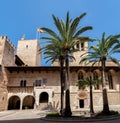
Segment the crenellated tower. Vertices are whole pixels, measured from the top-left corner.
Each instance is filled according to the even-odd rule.
[[[4,66],[15,66],[14,54],[15,48],[11,41],[6,37],[8,36],[0,36],[0,110],[4,110],[6,109],[7,101],[7,95],[8,93],[7,88],[8,80],[5,69],[4,70]]]
[[[7,37],[8,36],[0,36],[0,65],[8,66],[12,66],[15,65],[14,55],[15,49],[14,45],[12,43]]]

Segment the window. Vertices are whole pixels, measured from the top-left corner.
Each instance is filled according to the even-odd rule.
[[[78,74],[78,80],[83,80],[84,79],[83,72],[81,70]],[[85,87],[82,85],[81,86],[81,81],[78,86],[78,89],[83,88]]]
[[[23,80],[21,80],[20,85],[22,88],[23,86]]]
[[[84,43],[81,43],[81,49],[83,52],[84,48]]]
[[[98,80],[98,73],[96,72],[93,73],[93,78],[94,80]],[[97,83],[94,87],[95,89],[99,89],[99,83]]]
[[[108,74],[108,79],[109,89],[113,89],[113,82],[112,75],[109,71]]]
[[[41,80],[37,80],[34,82],[34,86],[41,86]]]
[[[79,49],[80,49],[79,42],[77,45],[76,43],[76,48]]]
[[[45,78],[43,78],[43,84],[46,84],[47,83],[47,79]]]
[[[26,87],[26,82],[27,84],[26,80],[21,80],[20,83],[21,88],[22,87]]]
[[[43,80],[35,80],[35,83],[34,81],[33,86],[41,86],[46,84],[47,83],[47,79],[43,78]]]
[[[83,80],[84,79],[83,72],[80,71],[78,75],[78,80]]]
[[[26,45],[26,48],[28,48],[28,45]]]

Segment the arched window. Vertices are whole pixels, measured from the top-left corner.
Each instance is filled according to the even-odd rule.
[[[111,72],[108,72],[108,79],[109,89],[113,89],[113,81]]]
[[[78,74],[78,80],[83,80],[84,79],[83,72],[81,70]]]
[[[93,78],[94,80],[98,80],[98,74],[95,70],[95,72],[93,72]],[[99,83],[97,83],[94,87],[95,89],[99,89]]]
[[[84,51],[84,43],[82,41],[81,46],[81,50]]]
[[[80,43],[76,44],[76,47],[79,51],[80,48],[79,44]]]

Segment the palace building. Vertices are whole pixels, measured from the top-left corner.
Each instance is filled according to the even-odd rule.
[[[0,39],[0,110],[12,110],[19,109],[17,110],[30,109],[36,109],[43,110],[48,109],[48,105],[51,104],[53,108],[60,109],[60,69],[59,65],[56,61],[50,66],[41,66],[41,57],[42,57],[38,40],[28,40],[22,39],[18,41],[18,45],[16,49],[10,40],[5,36],[1,36]],[[83,90],[79,89],[76,83],[78,79],[82,79],[90,74],[90,70],[91,66],[89,65],[85,66],[79,64],[80,59],[80,55],[87,51],[88,43],[87,42],[76,45],[76,47],[80,50],[72,55],[76,58],[76,61],[70,61],[70,86],[71,108],[72,110],[89,109],[90,104],[89,87]],[[117,65],[114,64],[108,60],[106,70],[106,81],[108,92],[108,99],[111,110],[116,109],[114,110],[120,109],[120,70]],[[102,109],[102,88],[100,83],[93,87],[93,93],[94,109]],[[101,74],[101,70],[100,66],[96,65],[92,69],[92,75],[94,79],[98,78]]]

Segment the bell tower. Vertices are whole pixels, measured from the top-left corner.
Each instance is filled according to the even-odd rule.
[[[75,46],[76,48],[77,50],[78,48],[78,51],[73,53],[74,54],[72,54],[75,59],[76,60],[74,60],[70,62],[70,66],[80,66],[79,61],[80,63],[81,58],[81,55],[86,53],[87,56],[88,52],[88,44],[87,40],[88,42],[88,37],[80,37],[81,42]],[[83,40],[83,41],[82,42],[82,40]]]
[[[75,48],[79,50],[78,51],[73,53],[74,54],[70,54],[76,59],[74,60],[70,60],[69,65],[72,66],[80,66],[79,61],[80,63],[81,58],[80,58],[82,54],[85,54],[85,52],[87,56],[88,50],[88,39],[90,38],[86,37],[81,37],[77,40],[81,40],[80,43],[76,44]],[[58,61],[57,61],[53,63],[52,66],[59,66],[59,65]]]

